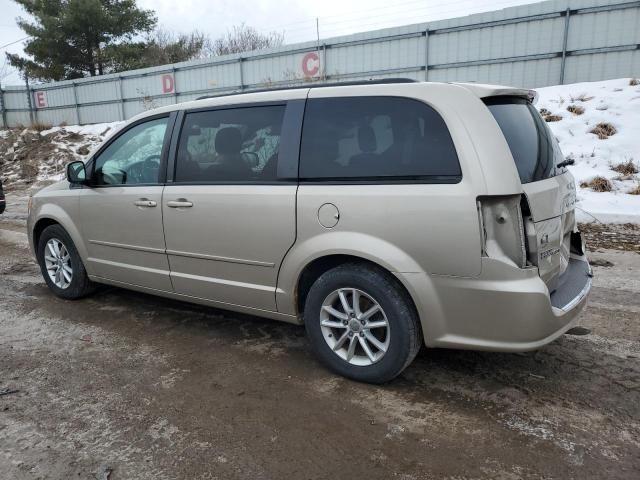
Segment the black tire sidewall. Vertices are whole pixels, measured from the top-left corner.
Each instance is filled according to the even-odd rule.
[[[369,383],[384,383],[396,377],[408,365],[415,355],[411,347],[417,342],[413,335],[419,335],[415,327],[417,318],[413,305],[396,282],[383,272],[369,267],[357,265],[342,266],[327,272],[320,276],[312,286],[306,299],[304,311],[304,319],[307,335],[319,359],[329,368],[337,373],[352,379]],[[378,302],[386,314],[390,327],[390,342],[388,350],[381,360],[369,366],[361,366],[351,365],[333,352],[324,339],[320,325],[320,314],[322,303],[329,294],[341,288],[357,288],[367,293]]]
[[[56,296],[67,299],[75,299],[83,297],[88,293],[89,281],[84,266],[76,248],[71,238],[63,227],[59,225],[52,225],[44,229],[38,241],[37,252],[37,258],[43,277],[49,288]],[[47,246],[47,242],[53,238],[57,239],[63,243],[70,255],[71,264],[73,271],[71,283],[67,288],[62,289],[55,285],[50,278],[45,265],[44,257]]]

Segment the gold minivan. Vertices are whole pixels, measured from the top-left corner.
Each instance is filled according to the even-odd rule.
[[[155,109],[136,116],[90,155],[88,161],[69,164],[66,180],[43,189],[32,197],[28,224],[30,241],[48,287],[58,296],[70,299],[83,297],[101,283],[304,325],[311,345],[320,360],[335,372],[360,381],[379,383],[392,379],[411,363],[423,343],[428,347],[515,351],[535,349],[549,343],[571,327],[587,299],[592,276],[574,216],[575,184],[553,135],[534,107],[534,91],[489,85],[415,82],[394,79],[337,85],[319,85],[213,97]]]

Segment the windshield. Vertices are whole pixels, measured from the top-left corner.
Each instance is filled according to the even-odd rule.
[[[494,97],[485,100],[485,102],[501,129],[512,153],[522,183],[529,183],[556,176],[556,164],[562,161],[563,157],[557,142],[551,131],[534,107],[526,99],[510,97]]]

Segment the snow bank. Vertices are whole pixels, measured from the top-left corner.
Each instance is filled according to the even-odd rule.
[[[625,176],[611,169],[616,165],[632,160],[636,167],[640,167],[640,85],[631,85],[629,78],[605,81],[554,86],[537,89],[539,97],[536,107],[540,110],[545,109],[553,115],[562,116],[560,120],[547,123],[559,141],[565,157],[575,159],[575,165],[568,167],[576,179],[578,190],[578,220],[584,222],[599,221],[605,223],[640,223],[640,195],[631,195],[627,193],[640,185],[640,178],[637,174]],[[610,180],[614,189],[610,192],[597,192],[579,185],[586,182],[599,175]],[[604,140],[589,131],[601,121],[613,125],[618,132]],[[578,114],[566,110],[571,106],[583,107],[584,113]]]
[[[114,122],[82,126],[60,126],[41,131],[28,128],[0,130],[0,180],[7,186],[31,185],[35,182],[52,181],[61,180],[64,176],[65,164],[75,160],[84,160],[90,156],[92,151],[122,126],[124,122]]]
[[[125,122],[112,122],[110,123],[103,123],[84,125],[75,125],[60,127],[53,127],[47,130],[42,131],[41,135],[45,136],[50,133],[54,133],[63,130],[80,135],[105,136],[107,132],[111,134],[119,129]]]

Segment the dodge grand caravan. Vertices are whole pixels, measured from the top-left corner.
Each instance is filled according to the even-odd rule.
[[[397,80],[356,84],[293,88],[206,98],[152,110],[136,116],[94,152],[87,161],[69,164],[66,180],[43,189],[31,199],[28,237],[50,290],[67,300],[83,297],[101,283],[304,325],[312,348],[323,363],[336,372],[358,380],[379,383],[395,378],[414,358],[421,346],[522,352],[546,345],[571,327],[586,302],[592,276],[574,214],[575,184],[553,135],[532,104],[535,95],[529,90],[486,85],[422,83]]]

